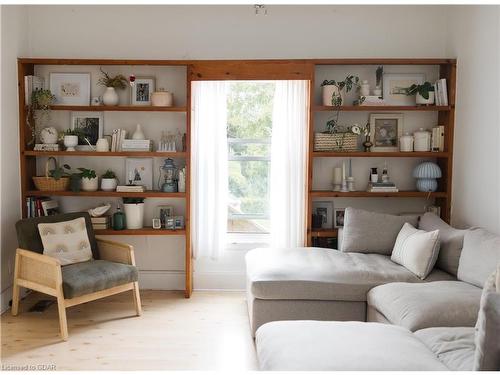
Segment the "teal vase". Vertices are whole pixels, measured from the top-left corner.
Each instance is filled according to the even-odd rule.
[[[124,230],[125,228],[125,215],[121,210],[119,206],[113,216],[113,229],[116,230]]]

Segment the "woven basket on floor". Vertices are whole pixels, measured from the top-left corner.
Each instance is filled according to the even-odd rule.
[[[314,151],[324,151],[347,152],[354,152],[358,150],[358,135],[350,132],[342,133],[314,133]]]
[[[56,170],[58,166],[57,160],[53,157],[49,157],[46,162],[45,167],[45,176],[32,177],[34,183],[36,188],[41,191],[64,191],[68,189],[70,181],[70,177],[62,177],[58,179],[52,178],[54,177],[49,177],[49,163],[52,159]]]

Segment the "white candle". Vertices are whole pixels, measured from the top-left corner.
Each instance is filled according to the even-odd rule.
[[[346,173],[345,162],[343,162],[342,165],[342,181],[346,180]]]
[[[342,171],[340,167],[336,167],[334,168],[333,179],[333,183],[336,185],[340,185],[342,182]]]

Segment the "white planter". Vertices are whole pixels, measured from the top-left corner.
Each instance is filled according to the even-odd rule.
[[[333,85],[324,85],[326,86],[322,86],[322,93],[323,105],[326,106],[333,106],[332,102],[332,98],[334,94],[338,97],[340,94],[342,104],[344,99],[343,97],[343,93],[339,91],[338,87],[337,87]]]
[[[115,178],[102,178],[101,181],[101,190],[106,191],[115,191],[117,186],[117,182]]]
[[[75,151],[75,148],[78,144],[78,136],[74,135],[65,135],[64,138],[64,146],[66,147],[66,151]]]
[[[429,91],[429,99],[426,99],[418,93],[416,95],[416,104],[419,105],[430,105],[434,104],[435,98],[435,93],[431,91],[430,93]]]
[[[144,203],[125,203],[124,206],[125,215],[126,223],[126,229],[139,229],[143,228],[144,214]]]
[[[98,189],[98,177],[93,178],[91,179],[84,177],[81,180],[81,190],[86,191],[97,191]]]
[[[40,131],[40,139],[43,144],[53,144],[57,143],[58,138],[58,134],[57,130],[53,127],[46,127]]]
[[[119,98],[114,87],[107,87],[102,97],[104,105],[109,106],[114,106],[118,105],[119,101]]]

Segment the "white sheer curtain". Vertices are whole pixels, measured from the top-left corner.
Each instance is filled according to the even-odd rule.
[[[192,179],[191,188],[191,216],[193,253],[194,257],[209,257],[216,260],[226,244],[227,220],[228,174],[227,125],[227,82],[197,81],[192,83],[192,110],[191,127],[192,135],[191,151]]]
[[[306,182],[308,115],[308,105],[309,85],[308,81],[298,80],[291,80],[287,81],[277,81],[273,107],[273,120],[271,154],[270,202],[271,208],[270,214],[271,220],[271,246],[276,247],[291,247],[304,246],[305,234],[306,196]]]

